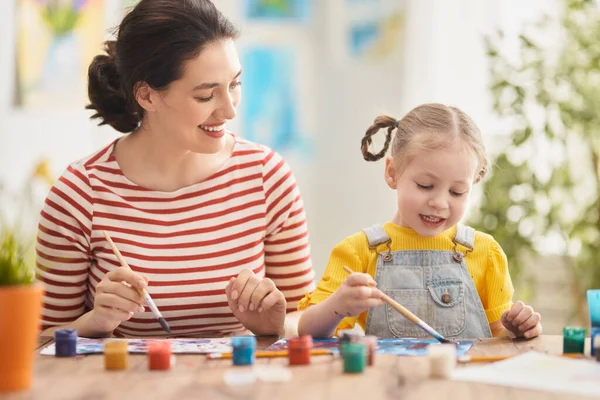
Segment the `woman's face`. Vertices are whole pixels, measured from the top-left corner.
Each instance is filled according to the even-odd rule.
[[[226,145],[225,132],[226,122],[236,117],[236,107],[241,97],[241,65],[232,39],[226,39],[210,43],[194,58],[184,63],[182,78],[171,83],[167,89],[159,92],[154,112],[148,115],[156,125],[181,147],[187,150],[198,153],[217,153]]]

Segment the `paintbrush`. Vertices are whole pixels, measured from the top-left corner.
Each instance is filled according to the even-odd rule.
[[[445,338],[430,326],[415,315],[410,311],[381,291],[381,297],[384,301],[390,305],[397,311],[402,315],[421,329],[442,343],[446,343],[459,344],[456,341]],[[343,268],[346,272],[350,274],[354,272],[349,267],[345,266]]]
[[[158,309],[156,305],[146,290],[143,288],[138,290],[143,297],[147,304],[158,320],[158,321],[161,326],[170,335],[171,331],[169,326]],[[114,253],[120,261],[122,267],[132,270],[106,231],[103,231],[105,237],[112,249]]]

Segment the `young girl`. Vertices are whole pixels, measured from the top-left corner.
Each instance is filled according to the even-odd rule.
[[[423,337],[428,335],[381,300],[380,293],[384,292],[414,313],[444,336],[456,338],[482,338],[509,334],[531,338],[541,334],[540,315],[521,302],[512,303],[513,288],[508,270],[506,257],[498,243],[490,236],[458,223],[463,217],[472,186],[484,177],[489,167],[478,128],[468,116],[457,108],[436,104],[426,104],[415,108],[399,121],[387,116],[378,116],[362,140],[362,154],[367,161],[376,161],[385,156],[395,130],[391,157],[386,158],[385,179],[388,186],[397,191],[397,210],[392,220],[384,225],[375,225],[347,238],[334,248],[324,275],[314,292],[306,296],[299,304],[299,310],[305,310],[300,318],[299,333],[322,337],[332,336],[339,329],[353,328],[356,322],[369,334],[384,337]],[[388,129],[383,150],[374,155],[368,150],[373,136],[382,128]],[[348,275],[343,269],[344,265],[357,272]]]
[[[117,40],[108,42],[105,55],[98,55],[90,65],[88,90],[93,117],[126,135],[87,157],[70,165],[50,192],[41,215],[37,245],[37,272],[46,289],[41,322],[47,336],[57,327],[78,329],[80,336],[157,336],[166,334],[136,289],[146,288],[176,336],[215,336],[248,330],[261,335],[294,335],[298,317],[285,315],[314,285],[303,202],[288,164],[273,150],[237,137],[225,128],[234,117],[241,97],[241,67],[234,42],[238,32],[209,0],[141,0],[120,24]],[[103,235],[106,230],[132,269],[123,268]]]

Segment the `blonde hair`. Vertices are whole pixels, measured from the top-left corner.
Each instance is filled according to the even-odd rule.
[[[364,159],[368,161],[376,161],[384,157],[390,145],[393,130],[397,129],[392,144],[392,155],[397,173],[401,173],[411,159],[411,154],[415,149],[428,150],[434,150],[446,147],[456,138],[460,138],[471,151],[478,161],[478,167],[474,179],[474,183],[479,182],[488,172],[488,160],[479,129],[470,117],[458,108],[439,104],[423,104],[410,111],[400,121],[386,115],[378,116],[373,123],[367,130],[361,141],[361,149]],[[381,129],[387,128],[386,139],[382,150],[375,154],[369,152],[369,147],[372,143],[372,137]]]

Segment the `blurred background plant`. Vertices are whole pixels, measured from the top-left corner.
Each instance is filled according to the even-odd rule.
[[[47,160],[40,160],[21,190],[15,193],[9,191],[0,184],[0,202],[3,206],[0,215],[0,285],[13,285],[34,283],[35,277],[35,240],[38,216],[42,201],[53,181]]]
[[[504,37],[502,31],[485,39],[491,67],[491,86],[494,110],[503,121],[509,121],[511,134],[495,148],[504,149],[494,158],[492,176],[483,185],[483,198],[480,209],[470,216],[472,226],[490,234],[501,244],[508,257],[511,274],[522,299],[535,296],[535,283],[527,272],[527,268],[544,269],[548,266],[540,264],[539,254],[549,254],[567,267],[569,291],[573,297],[572,317],[584,325],[588,321],[585,291],[590,288],[600,288],[600,191],[600,16],[597,2],[590,0],[563,0],[563,11],[558,19],[546,17],[528,28],[519,36],[518,57],[511,57],[503,51]]]

